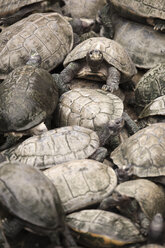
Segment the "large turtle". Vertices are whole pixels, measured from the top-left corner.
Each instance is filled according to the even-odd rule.
[[[127,245],[145,241],[145,238],[140,232],[133,222],[129,219],[113,212],[96,209],[89,209],[87,210],[83,210],[67,215],[66,218],[67,223],[73,232],[78,243],[86,246],[84,247],[110,248],[121,247]]]
[[[44,10],[45,5],[47,4],[49,0],[27,0],[1,0],[0,5],[0,22],[4,25],[8,25],[13,23],[17,21],[22,17],[35,11],[39,10],[40,6]]]
[[[121,118],[110,122],[105,126],[97,133],[93,130],[78,126],[73,126],[63,127],[48,131],[40,135],[36,135],[27,139],[20,144],[12,148],[7,149],[1,153],[1,161],[7,161],[5,160],[14,161],[21,161],[22,163],[36,167],[40,169],[44,169],[54,166],[52,165],[63,163],[71,160],[80,159],[90,158],[95,159],[99,161],[103,161],[107,154],[107,150],[103,146],[109,138],[112,134],[112,136],[118,133],[121,128],[122,124]]]
[[[61,240],[60,236],[67,241],[66,247],[76,246],[75,242],[69,234],[65,220],[65,217],[62,205],[57,191],[53,183],[41,172],[33,167],[18,163],[5,163],[0,165],[0,199],[1,211],[2,213],[2,208],[11,214],[11,217],[7,218],[2,221],[2,227],[7,236],[13,236],[17,235],[20,230],[25,227],[34,232],[39,233],[39,235],[45,235],[49,236],[52,242],[57,246],[61,244]]]
[[[59,65],[64,59],[71,49],[73,45],[73,31],[71,25],[65,19],[63,16],[57,13],[37,13],[29,16],[23,19],[8,27],[0,33],[0,78],[2,79],[6,77],[9,72],[21,65],[25,64],[31,50],[35,50],[40,54],[42,62],[41,63],[41,67],[49,71]]]
[[[16,140],[20,138],[24,135],[34,134],[38,134],[42,132],[47,130],[44,122],[47,118],[51,116],[56,107],[58,100],[58,89],[56,83],[54,79],[50,73],[44,69],[39,67],[40,62],[41,58],[36,52],[32,52],[31,56],[26,65],[18,67],[12,71],[0,85],[0,133],[4,133],[7,137],[6,143],[1,146],[1,149],[5,149],[12,145]]]
[[[109,0],[107,1],[109,6],[106,5],[106,8],[109,8],[109,19],[107,27],[109,28],[109,32],[113,35],[114,31],[113,30],[113,23],[111,20],[111,16],[116,12],[120,15],[134,20],[138,22],[143,22],[151,25],[155,27],[153,28],[156,30],[164,31],[165,29],[165,4],[164,0],[156,0],[158,1],[150,0],[144,0],[146,1],[140,0],[122,0],[124,1],[116,0]]]
[[[63,83],[67,84],[75,77],[89,78],[93,80],[106,81],[106,85],[103,85],[103,89],[108,90],[112,92],[118,89],[119,83],[127,81],[130,78],[137,72],[135,66],[127,53],[123,47],[117,42],[107,38],[103,37],[93,37],[95,38],[90,38],[82,42],[73,49],[67,56],[64,61],[64,70],[60,73],[61,79]]]

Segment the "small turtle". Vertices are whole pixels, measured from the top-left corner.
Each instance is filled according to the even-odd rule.
[[[138,229],[131,220],[118,214],[111,212],[102,210],[94,209],[89,210],[83,210],[78,212],[72,213],[66,216],[66,220],[68,225],[77,239],[77,242],[88,247],[94,247],[105,248],[118,247],[123,246],[129,244],[133,244],[137,242],[142,242],[146,240],[140,233]]]
[[[138,117],[139,118],[138,125],[144,127],[150,124],[160,122],[165,122],[165,95],[164,95],[157,98],[152,101],[147,105],[143,109]]]
[[[136,105],[143,108],[153,100],[158,97],[161,96],[165,95],[165,63],[159,63],[158,65],[151,69],[146,72],[141,78],[137,84],[135,90],[135,101]]]
[[[41,63],[41,67],[49,71],[55,68],[61,63],[72,48],[73,44],[73,31],[71,26],[67,20],[61,15],[57,13],[37,13],[29,16],[23,19],[8,27],[0,33],[0,78],[3,79],[7,76],[9,72],[21,65],[25,64],[32,49],[36,51],[40,54],[42,62]]]
[[[42,0],[20,0],[22,1],[14,0],[1,0],[0,5],[0,20],[1,24],[6,25],[10,25],[19,20],[25,16],[26,16],[37,10],[39,11],[39,9],[44,10],[46,6],[48,3],[48,1]]]
[[[87,207],[92,206],[98,203],[113,191],[117,184],[117,177],[115,171],[109,166],[94,160],[86,159],[82,159],[80,160],[75,160],[60,164],[52,167],[48,169],[43,172],[54,184],[59,194],[65,213],[70,213],[81,209]]]
[[[24,135],[34,134],[38,134],[47,130],[44,122],[47,118],[51,116],[56,107],[58,100],[58,89],[55,81],[51,74],[38,66],[42,58],[36,52],[32,52],[31,56],[26,65],[18,67],[12,71],[0,85],[0,132],[5,134],[7,137],[6,143],[1,146],[1,149],[5,149],[14,144],[16,140],[20,139]]]
[[[75,88],[75,89],[69,91],[63,94],[60,99],[58,106],[58,116],[57,120],[59,126],[64,126],[77,125],[92,129],[97,130],[103,126],[110,121],[121,117],[123,113],[124,108],[122,100],[118,97],[108,92],[98,89]]]
[[[65,5],[64,5],[62,9],[63,9],[64,15],[70,15],[71,17],[80,18],[89,18],[94,19],[96,15],[98,10],[103,7],[106,2],[106,0],[91,0],[93,1],[83,0],[79,1],[75,0],[64,0]]]
[[[86,40],[82,42],[73,49],[67,56],[64,61],[64,69],[60,74],[62,82],[65,84],[69,83],[74,77],[87,78],[94,80],[106,81],[106,84],[102,86],[104,90],[108,90],[112,92],[118,89],[120,82],[123,82],[132,77],[137,72],[135,67],[131,59],[123,47],[118,43],[114,41],[104,37],[95,37]]]
[[[103,200],[100,205],[99,208],[104,210],[111,207],[117,207],[118,210],[127,217],[131,219],[135,223],[140,224],[141,230],[147,236],[149,229],[150,223],[154,216],[158,213],[163,215],[161,216],[165,216],[165,207],[164,209],[165,201],[165,191],[163,187],[149,180],[143,179],[137,179],[135,180],[130,180],[119,184],[115,189],[112,194]]]
[[[164,0],[156,0],[158,1],[152,0],[144,0],[146,1],[140,0],[122,0],[124,1],[116,0],[108,0],[108,4],[104,7],[109,9],[109,19],[108,23],[109,31],[112,35],[114,33],[113,26],[113,21],[111,20],[111,16],[116,12],[120,15],[129,19],[136,20],[134,21],[146,23],[151,25],[154,26],[154,30],[164,31],[165,29],[165,4]]]
[[[93,158],[99,161],[103,161],[107,154],[107,148],[102,147],[106,142],[110,136],[116,135],[122,127],[122,122],[121,118],[114,121],[112,121],[107,125],[105,126],[97,133],[93,130],[78,126],[63,127],[48,131],[40,135],[36,135],[27,139],[21,143],[12,148],[10,148],[2,152],[0,160],[3,161],[7,160],[12,161],[20,161],[23,163],[36,167],[40,169],[45,169],[53,166],[54,165],[77,159]]]
[[[45,235],[49,236],[52,242],[57,246],[61,244],[60,235],[66,240],[68,244],[66,247],[76,246],[74,241],[69,233],[65,220],[65,216],[58,193],[53,183],[41,172],[33,167],[18,163],[5,163],[0,165],[0,205],[11,214],[11,218],[4,219],[2,222],[2,226],[5,234],[10,237],[17,235],[22,228],[26,228],[41,235]]]
[[[165,154],[164,152],[165,148],[165,123],[156,123],[140,130],[130,137],[123,143],[118,146],[111,154],[111,158],[114,164],[119,168],[119,172],[126,171],[127,174],[131,176],[132,175],[139,177],[152,177],[150,178],[156,177],[165,176],[165,166],[164,168]]]

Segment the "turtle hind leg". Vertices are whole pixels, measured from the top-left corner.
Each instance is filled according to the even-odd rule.
[[[2,227],[2,223],[0,223],[0,247],[3,248],[10,248],[10,246],[7,241]]]
[[[22,230],[24,228],[24,224],[18,219],[16,218],[8,219],[4,218],[6,219],[2,220],[2,227],[4,232],[7,237],[12,238],[16,237]]]
[[[107,80],[106,79],[106,83],[107,84],[103,85],[102,89],[107,91],[114,92],[116,90],[118,90],[121,76],[121,74],[115,67],[111,66],[110,68],[109,66]]]
[[[103,147],[99,147],[89,158],[90,159],[97,160],[95,161],[103,162],[106,157],[108,152],[107,153],[107,149]]]
[[[155,21],[154,19],[154,30],[158,31],[162,31],[165,32],[165,20],[160,19],[156,19]]]
[[[14,133],[10,133],[5,136],[7,136],[5,141],[0,147],[0,151],[2,151],[11,147],[17,144],[20,139],[22,138],[22,134],[18,135],[14,135]]]

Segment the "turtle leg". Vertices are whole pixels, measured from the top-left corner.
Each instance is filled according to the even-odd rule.
[[[100,162],[103,162],[105,158],[107,155],[107,149],[103,147],[99,147],[89,158]]]
[[[99,207],[97,208],[104,210],[109,209],[107,208],[112,208],[120,205],[120,206],[124,204],[125,206],[125,203],[129,201],[129,198],[127,196],[119,194],[119,193],[116,192],[111,195],[105,198],[101,201]]]
[[[118,90],[121,76],[121,74],[118,69],[112,66],[108,68],[108,74],[107,78],[106,83],[107,84],[103,85],[102,89],[108,91],[113,92],[114,90]]]
[[[60,74],[61,79],[63,82],[63,84],[67,84],[67,83],[71,82],[72,79],[76,76],[78,72],[81,68],[82,67],[81,63],[76,62],[72,62],[70,63],[66,66],[67,67],[63,69]]]
[[[154,22],[154,30],[158,31],[162,31],[165,32],[165,20],[157,19],[155,19]]]
[[[0,146],[0,151],[2,151],[11,147],[12,146],[13,146],[20,140],[23,135],[21,133],[18,135],[13,134],[15,133],[10,133],[6,135],[6,139],[4,143]]]
[[[23,228],[24,228],[24,224],[17,218],[7,219],[6,218],[2,220],[2,227],[5,234],[5,236],[12,238],[13,238],[18,235]]]
[[[125,124],[129,134],[131,135],[136,133],[136,132],[140,130],[139,126],[138,126],[132,118],[125,112],[123,112],[123,115],[122,115],[125,122]]]
[[[3,248],[10,248],[10,246],[7,241],[5,236],[4,233],[2,226],[2,223],[0,223],[0,247]]]

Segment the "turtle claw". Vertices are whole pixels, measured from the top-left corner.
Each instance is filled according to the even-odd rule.
[[[118,86],[115,84],[113,84],[109,85],[105,84],[102,86],[102,90],[108,91],[112,93],[117,90],[118,90]]]
[[[165,31],[165,22],[163,21],[160,21],[156,22],[154,26],[154,30],[159,31]]]

